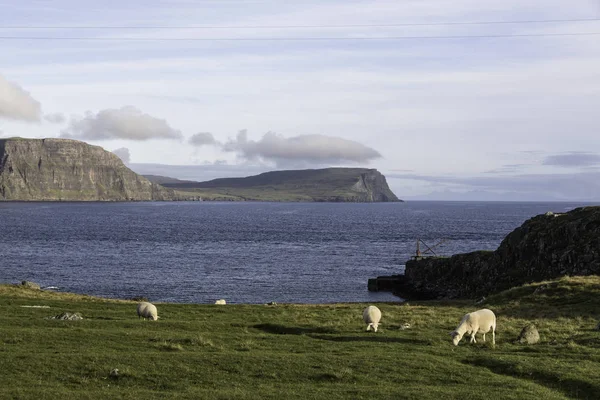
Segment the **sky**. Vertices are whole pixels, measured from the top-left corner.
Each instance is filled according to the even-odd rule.
[[[81,140],[115,152],[136,172],[194,180],[250,175],[276,169],[320,168],[334,166],[378,168],[386,177],[391,188],[402,199],[471,200],[543,200],[600,201],[600,1],[596,0],[451,0],[294,1],[264,0],[144,1],[0,0],[0,137],[60,137]]]

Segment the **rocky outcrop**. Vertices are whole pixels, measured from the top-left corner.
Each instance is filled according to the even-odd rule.
[[[170,200],[174,198],[173,191],[153,183],[131,171],[116,155],[101,148],[79,141],[67,139],[31,139],[12,138],[0,140],[0,200],[27,201],[131,201]]]
[[[556,278],[567,275],[600,275],[600,207],[583,207],[564,214],[547,213],[532,218],[508,235],[494,252],[477,252],[457,255],[447,258],[425,258],[406,262],[405,275],[396,282],[395,291],[402,297],[427,299],[436,298],[477,298],[527,283]]]

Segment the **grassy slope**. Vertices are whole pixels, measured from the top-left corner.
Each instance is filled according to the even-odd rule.
[[[497,347],[484,344],[451,346],[448,332],[455,328],[463,314],[480,307],[464,301],[399,304],[378,304],[383,313],[383,323],[378,334],[365,332],[360,314],[365,304],[312,305],[226,305],[158,304],[160,320],[155,322],[137,320],[134,302],[102,300],[89,297],[42,292],[0,285],[0,398],[176,398],[253,399],[257,398],[440,399],[529,399],[600,398],[600,332],[593,330],[600,316],[600,277],[567,278],[548,284],[544,290],[533,293],[541,284],[526,286],[488,298],[486,305],[498,314]],[[521,327],[531,320],[538,325],[543,341],[533,347],[513,343]],[[57,321],[44,318],[64,311],[79,311],[86,317],[81,321]],[[49,305],[51,309],[25,308],[21,305]],[[119,378],[108,377],[112,368],[119,368]],[[398,329],[406,321],[414,326],[408,330]]]

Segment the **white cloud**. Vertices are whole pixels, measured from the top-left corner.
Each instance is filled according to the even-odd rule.
[[[36,122],[40,121],[41,115],[41,105],[37,100],[32,97],[30,93],[21,88],[18,84],[8,81],[0,74],[0,118],[2,118],[32,122]]]
[[[60,113],[55,113],[51,114],[45,114],[43,118],[44,118],[44,120],[50,123],[57,124],[62,124],[66,122],[66,118],[64,114]]]
[[[130,152],[128,148],[123,147],[113,150],[112,153],[113,153],[119,157],[125,164],[129,164],[130,162]]]
[[[94,140],[125,139],[139,141],[143,141],[153,139],[181,139],[182,135],[180,131],[173,128],[168,124],[166,120],[157,118],[144,113],[132,106],[128,106],[118,109],[108,109],[102,110],[95,114],[91,112],[87,112],[84,118],[72,118],[68,127],[60,133],[64,137],[83,139]]]
[[[303,135],[287,138],[273,132],[268,132],[258,141],[248,140],[247,130],[241,130],[235,140],[231,139],[221,147],[225,151],[234,152],[246,159],[251,160],[260,159],[274,162],[279,166],[288,166],[308,164],[314,166],[344,163],[365,163],[381,157],[380,153],[373,149],[357,142],[341,138],[322,135]]]

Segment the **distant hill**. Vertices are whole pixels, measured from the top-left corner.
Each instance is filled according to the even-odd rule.
[[[187,193],[192,193],[207,200],[237,200],[270,201],[365,202],[396,202],[400,201],[388,187],[385,177],[375,169],[357,168],[327,168],[323,169],[273,171],[243,178],[222,178],[204,182],[191,182],[181,181],[171,182],[164,177],[154,178],[149,175],[149,179],[164,186],[175,190],[181,198]]]
[[[173,191],[151,182],[127,168],[116,155],[101,148],[79,141],[67,139],[35,139],[9,138],[0,140],[0,201],[128,201],[171,200],[175,197]]]

